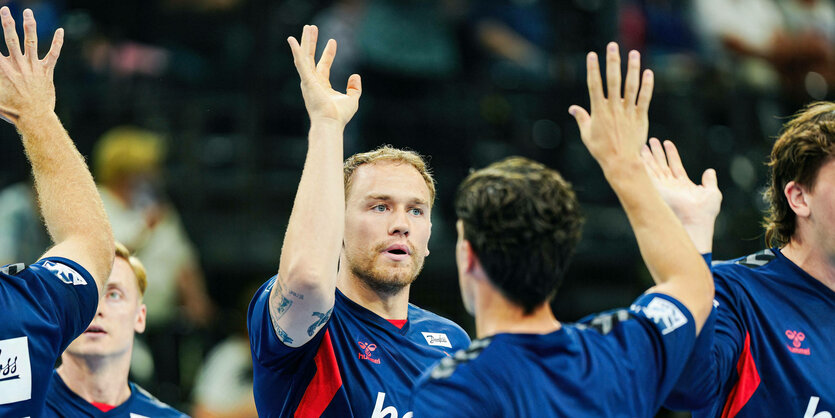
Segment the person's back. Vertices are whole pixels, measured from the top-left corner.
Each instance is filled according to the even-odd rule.
[[[608,100],[603,97],[596,55],[588,54],[588,68],[593,117],[575,105],[569,110],[579,123],[582,139],[600,165],[623,205],[648,268],[656,284],[626,309],[603,314],[577,325],[564,325],[554,317],[550,306],[580,235],[581,214],[573,189],[556,171],[524,158],[512,157],[472,173],[461,183],[455,200],[458,236],[456,256],[464,306],[475,316],[478,338],[469,349],[444,360],[417,383],[413,398],[414,417],[446,416],[465,417],[546,416],[559,417],[653,417],[679,377],[698,334],[710,312],[713,290],[709,270],[679,221],[652,186],[651,178],[643,169],[639,151],[646,138],[648,123],[646,114],[652,89],[651,73],[645,72],[639,94],[639,54],[631,51],[623,100],[616,92]],[[616,43],[608,46],[607,69],[609,91],[620,92],[620,62]]]

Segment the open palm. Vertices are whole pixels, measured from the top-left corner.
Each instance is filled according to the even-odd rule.
[[[348,123],[358,109],[358,101],[361,94],[361,80],[358,74],[354,74],[349,77],[346,93],[340,93],[333,89],[329,80],[331,66],[335,57],[337,45],[333,39],[329,40],[318,63],[315,62],[315,53],[318,36],[318,27],[311,25],[305,25],[300,43],[293,37],[288,37],[296,68],[300,76],[302,92],[306,108],[312,121],[319,120],[331,120],[336,121],[344,125]]]

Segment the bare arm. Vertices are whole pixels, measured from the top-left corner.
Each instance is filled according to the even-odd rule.
[[[56,244],[43,256],[61,256],[77,262],[90,272],[100,290],[109,275],[115,251],[111,229],[91,175],[83,159],[54,112],[55,100],[53,74],[63,41],[63,29],[57,29],[50,50],[42,61],[37,55],[36,22],[30,9],[23,11],[25,51],[21,52],[14,21],[7,6],[0,9],[4,36],[11,56],[0,56],[0,116],[16,126],[21,136],[24,148],[32,167],[40,208],[50,235]]]
[[[699,252],[703,254],[712,252],[712,245],[715,221],[720,209],[722,195],[718,188],[716,176],[716,172],[712,169],[706,170],[702,176],[702,185],[697,185],[690,180],[683,166],[678,152],[674,144],[670,141],[664,141],[663,148],[661,142],[655,138],[651,138],[649,146],[644,146],[641,153],[646,168],[656,188],[660,193],[663,199],[671,208],[681,222]]]
[[[710,312],[714,290],[710,272],[679,221],[662,199],[643,166],[640,151],[647,138],[648,126],[648,110],[653,88],[653,73],[645,70],[640,88],[640,57],[637,51],[630,51],[624,95],[621,99],[621,64],[617,44],[611,43],[607,48],[607,86],[609,98],[604,97],[597,55],[591,52],[587,57],[588,82],[592,116],[579,106],[573,106],[568,110],[577,120],[583,142],[600,165],[606,177],[622,204],[635,234],[644,260],[657,285],[649,291],[667,294],[679,300],[693,314],[699,332]]]
[[[345,126],[357,110],[362,85],[358,74],[349,77],[346,95],[332,90],[328,75],[336,52],[336,42],[330,39],[317,66],[313,59],[319,30],[314,26],[305,26],[300,45],[293,36],[288,39],[301,80],[301,89],[311,122],[307,156],[284,239],[276,282],[271,291],[269,304],[272,323],[280,340],[290,347],[298,347],[310,340],[329,318],[334,303],[338,263],[344,234],[344,225],[343,132]]]

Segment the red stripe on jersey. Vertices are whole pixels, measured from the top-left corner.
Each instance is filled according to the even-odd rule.
[[[750,349],[750,333],[746,333],[746,336],[742,352],[737,363],[737,370],[739,378],[729,395],[722,413],[722,418],[734,418],[754,394],[761,381],[759,374]]]
[[[314,360],[317,370],[313,378],[308,386],[296,411],[294,417],[299,418],[320,417],[342,385],[342,381],[333,347],[329,333],[329,330],[326,330],[321,344],[315,356]]]

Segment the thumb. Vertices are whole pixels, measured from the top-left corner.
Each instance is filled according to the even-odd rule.
[[[351,97],[357,98],[357,99],[361,96],[362,90],[361,81],[361,77],[357,74],[353,74],[348,78],[347,89],[346,94]]]
[[[573,105],[569,107],[568,111],[575,119],[578,125],[581,135],[583,138],[587,137],[586,133],[587,133],[590,125],[590,121],[591,117],[587,111],[581,107],[576,105]]]
[[[718,185],[716,171],[713,169],[706,169],[702,176],[702,185],[707,188],[712,189],[718,189]]]

